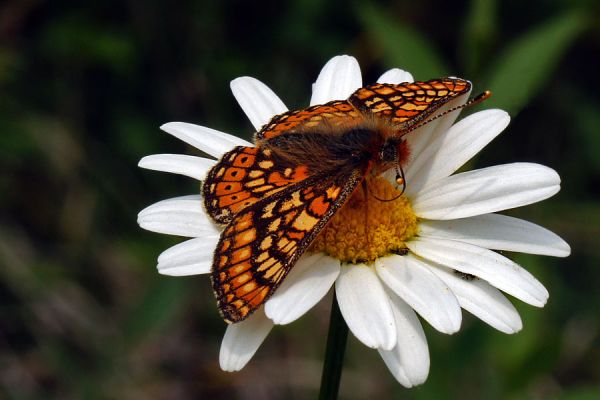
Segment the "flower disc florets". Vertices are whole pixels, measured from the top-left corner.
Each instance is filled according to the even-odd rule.
[[[400,193],[390,182],[381,177],[367,179],[366,190],[360,186],[350,199],[334,216],[323,231],[313,243],[310,250],[314,252],[323,252],[344,262],[368,262],[393,253],[404,253],[406,249],[405,242],[417,233],[417,219],[407,198],[403,196],[398,197]],[[396,199],[391,201],[385,201],[389,199]]]

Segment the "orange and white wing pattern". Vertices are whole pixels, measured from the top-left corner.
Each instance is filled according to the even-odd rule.
[[[281,191],[247,207],[235,215],[223,232],[215,251],[211,275],[213,288],[217,297],[219,310],[226,322],[237,322],[246,318],[265,302],[279,285],[295,263],[335,212],[351,194],[362,179],[364,171],[357,169],[348,174],[331,177],[316,176]]]
[[[220,160],[209,172],[203,186],[204,204],[209,215],[217,222],[223,224],[229,223],[235,214],[265,197],[278,192],[290,184],[300,182],[308,177],[308,169],[304,166],[285,166],[275,162],[271,157],[270,151],[255,147],[247,147],[239,146],[224,155]]]
[[[263,140],[270,139],[285,133],[294,132],[303,129],[314,127],[326,123],[335,126],[341,125],[351,127],[361,122],[362,118],[359,112],[345,100],[337,100],[321,105],[313,106],[303,110],[294,111],[290,111],[276,116],[256,134],[256,140]]]
[[[358,110],[368,114],[372,114],[389,119],[392,124],[401,124],[406,128],[424,120],[443,105],[454,98],[469,92],[472,84],[468,81],[457,78],[443,78],[422,82],[391,84],[376,84],[358,89],[347,101]]]

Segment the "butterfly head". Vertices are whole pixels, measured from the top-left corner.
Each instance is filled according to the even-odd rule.
[[[392,198],[388,199],[379,198],[375,196],[376,199],[384,202],[396,200],[403,194],[406,186],[406,182],[404,176],[403,166],[409,158],[409,149],[408,144],[405,139],[399,138],[395,136],[391,136],[386,139],[381,146],[378,156],[378,162],[381,167],[375,170],[375,174],[379,174],[393,168],[396,172],[396,176],[395,178],[397,185],[401,187],[402,189],[400,193]]]
[[[410,154],[409,147],[407,141],[404,139],[392,136],[386,139],[381,146],[378,156],[382,171],[395,167],[400,167],[404,165],[408,159]]]

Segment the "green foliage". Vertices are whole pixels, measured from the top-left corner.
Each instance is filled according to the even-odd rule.
[[[522,333],[503,335],[465,312],[461,333],[445,336],[424,324],[432,357],[430,377],[424,386],[405,391],[390,375],[377,353],[363,347],[350,335],[340,391],[341,398],[590,399],[600,398],[599,305],[600,213],[598,183],[600,179],[599,90],[593,58],[600,44],[593,2],[508,2],[473,0],[468,3],[364,1],[347,3],[302,0],[258,4],[251,2],[114,2],[89,3],[8,1],[0,13],[0,339],[0,399],[201,398],[315,398],[322,366],[328,306],[323,304],[296,323],[275,330],[242,373],[230,374],[218,370],[218,351],[225,325],[219,318],[208,277],[167,278],[156,273],[156,256],[180,240],[144,231],[135,224],[138,210],[162,199],[198,192],[198,183],[183,177],[141,170],[135,165],[142,156],[159,153],[199,153],[159,130],[161,123],[176,120],[195,122],[250,138],[250,126],[229,92],[227,83],[238,75],[255,75],[272,87],[290,107],[307,105],[311,85],[325,59],[344,52],[357,56],[368,82],[391,66],[407,69],[419,80],[455,74],[471,80],[477,89],[491,89],[495,95],[479,107],[502,107],[516,117],[506,131],[469,164],[472,168],[516,161],[536,161],[557,169],[563,180],[563,190],[552,200],[508,212],[551,228],[571,244],[574,254],[566,259],[511,255],[549,288],[550,300],[543,311],[514,301],[524,321]]]
[[[83,63],[96,66],[105,66],[113,68],[117,71],[132,70],[136,67],[132,64],[134,52],[134,46],[130,36],[123,32],[125,27],[114,28],[100,25],[98,21],[90,20],[85,15],[67,15],[53,21],[46,27],[44,37],[41,41],[41,53],[50,60],[67,67],[74,63]]]
[[[517,113],[535,96],[541,93],[544,87],[559,63],[562,56],[580,33],[586,28],[587,20],[579,11],[566,13],[531,30],[515,40],[499,53],[486,76],[487,87],[491,89],[494,95],[490,101],[490,105],[507,110],[512,116]]]
[[[472,0],[465,22],[462,34],[461,45],[459,49],[460,59],[465,71],[466,76],[477,76],[485,59],[489,56],[493,42],[497,34],[498,25],[497,16],[497,10],[498,6],[496,0]]]
[[[175,316],[180,313],[186,301],[190,295],[190,287],[182,281],[174,278],[168,279],[158,279],[154,285],[149,286],[137,305],[135,305],[123,327],[123,338],[126,345],[130,344],[134,344],[153,335],[158,333],[174,321]]]
[[[367,2],[361,2],[357,9],[357,15],[368,33],[372,35],[374,44],[380,51],[380,55],[387,67],[400,67],[413,72],[415,79],[425,80],[448,74],[450,70],[443,61],[438,52],[426,37],[406,24],[399,24],[396,19],[388,15],[382,10]]]

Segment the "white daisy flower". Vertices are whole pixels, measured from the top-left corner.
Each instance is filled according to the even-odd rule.
[[[452,334],[460,329],[463,308],[498,330],[510,334],[523,328],[519,314],[503,292],[533,306],[542,307],[550,296],[544,286],[526,270],[493,250],[501,250],[564,257],[571,253],[568,244],[555,234],[535,224],[495,212],[542,201],[560,190],[560,178],[554,170],[538,164],[514,163],[453,174],[500,133],[509,123],[508,113],[495,109],[475,113],[454,124],[460,110],[447,114],[407,135],[412,156],[405,168],[406,192],[399,201],[370,203],[369,222],[383,241],[400,241],[408,250],[405,255],[361,248],[359,240],[364,240],[365,225],[329,222],[327,233],[335,240],[316,241],[294,267],[281,285],[264,306],[244,321],[228,326],[221,346],[220,365],[225,371],[238,371],[246,365],[275,324],[287,324],[302,316],[324,297],[334,285],[340,310],[351,332],[366,346],[377,349],[394,377],[407,388],[422,383],[427,379],[430,363],[427,343],[418,315],[441,333]],[[138,223],[142,228],[156,232],[193,238],[164,251],[158,258],[158,271],[163,274],[177,276],[209,273],[221,229],[206,215],[200,194],[160,201],[139,212]],[[359,65],[353,57],[337,56],[327,63],[313,86],[311,105],[348,98],[362,83]],[[251,77],[240,77],[230,83],[233,94],[256,130],[287,109],[283,102],[263,83]],[[236,145],[253,146],[243,139],[205,127],[173,121],[160,128],[217,159]],[[138,165],[144,168],[180,174],[202,180],[217,160],[185,155],[160,154],[144,157]],[[380,83],[413,82],[411,73],[392,68],[379,78]],[[364,251],[378,252],[369,263],[351,263],[340,261],[361,259]],[[441,111],[466,103],[467,94],[447,103]],[[385,192],[391,185],[382,179],[373,189]],[[345,214],[337,220],[352,220],[352,214]]]

